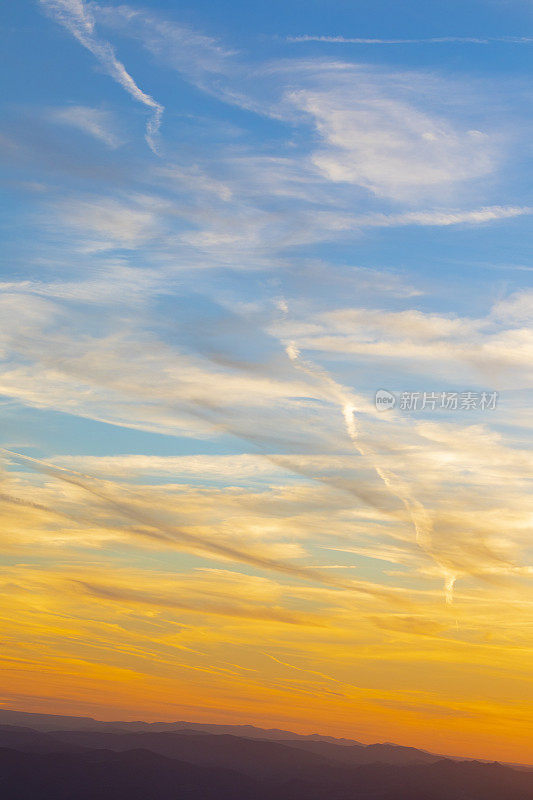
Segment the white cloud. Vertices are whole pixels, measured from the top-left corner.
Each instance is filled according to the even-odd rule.
[[[114,128],[111,114],[101,109],[84,106],[71,106],[60,109],[56,109],[50,112],[49,117],[54,122],[76,128],[89,135],[103,142],[111,148],[116,148],[121,144],[120,139],[113,129]]]
[[[386,78],[380,81],[377,75],[369,82],[368,77],[351,70],[351,74],[339,76],[325,90],[305,89],[293,91],[287,96],[295,107],[312,117],[325,146],[312,153],[312,161],[319,171],[331,181],[357,184],[378,196],[398,200],[409,200],[435,196],[454,185],[490,174],[496,167],[496,150],[488,135],[476,130],[469,130],[421,110],[416,105],[416,90],[411,92],[411,99],[402,97],[406,91],[401,92]]]
[[[464,197],[465,186],[493,176],[503,159],[503,138],[476,121],[475,105],[469,87],[415,70],[401,73],[345,62],[333,62],[322,59],[292,60],[252,66],[216,40],[155,14],[123,5],[117,7],[92,5],[89,13],[85,5],[64,0],[41,0],[80,41],[104,60],[109,72],[135,97],[153,109],[156,125],[163,108],[123,75],[107,42],[94,46],[94,21],[140,42],[152,54],[206,92],[213,94],[223,101],[290,124],[304,120],[313,124],[323,143],[305,158],[303,154],[289,158],[255,157],[255,165],[242,160],[241,167],[249,167],[247,180],[261,178],[259,186],[267,187],[270,194],[312,201],[327,183],[362,188],[382,199],[427,206]],[[424,213],[398,224],[454,224],[443,209],[439,222],[434,211],[431,221]],[[214,180],[210,186],[227,200],[233,190]],[[224,237],[207,235],[204,240],[224,243]],[[481,221],[477,211],[463,221]],[[470,121],[465,121],[464,107],[470,103]],[[441,98],[457,97],[456,102],[440,102]],[[485,219],[494,219],[486,208]],[[380,225],[378,218],[368,224]],[[246,189],[243,179],[238,189]]]
[[[433,226],[447,226],[461,224],[479,224],[533,214],[533,208],[526,206],[491,206],[469,210],[426,210],[396,214],[374,214],[364,215],[353,221],[363,227],[389,227],[410,225]]]
[[[533,323],[533,290],[526,290],[515,293],[507,298],[502,300],[495,305],[493,312],[495,318],[512,323],[520,324],[521,323]]]
[[[200,33],[187,25],[174,22],[157,14],[125,5],[113,6],[98,5],[93,9],[99,24],[111,28],[142,42],[143,46],[155,56],[179,71],[196,80],[200,80],[204,74],[220,74],[232,69],[231,58],[236,53],[211,37]]]
[[[528,206],[490,206],[476,209],[431,209],[398,213],[375,213],[356,215],[347,215],[340,212],[333,212],[320,210],[315,213],[314,238],[318,237],[320,230],[324,239],[346,231],[368,228],[415,226],[427,226],[444,227],[463,224],[476,225],[533,214],[533,209]]]
[[[111,198],[95,197],[79,198],[57,203],[55,211],[63,226],[68,225],[78,234],[77,247],[83,252],[95,252],[112,248],[134,249],[147,242],[155,236],[160,229],[160,220],[155,210],[141,200],[137,203],[133,197],[126,201]]]
[[[398,312],[382,309],[344,308],[279,322],[271,328],[286,341],[291,341],[302,351],[343,354],[363,358],[372,357],[374,364],[392,364],[406,372],[459,381],[469,385],[490,382],[492,387],[502,389],[512,385],[515,389],[528,386],[533,376],[533,326],[523,324],[527,314],[531,314],[531,298],[527,294],[514,296],[497,304],[485,317],[473,318],[427,313],[414,309]]]
[[[479,126],[463,123],[461,109],[469,89],[418,71],[398,73],[346,62],[334,62],[318,59],[282,61],[252,66],[216,40],[157,15],[128,7],[96,6],[95,13],[99,22],[135,39],[159,59],[205,91],[215,95],[224,102],[290,123],[310,118],[323,140],[323,146],[313,152],[307,168],[300,159],[292,171],[288,160],[284,166],[293,191],[305,188],[297,185],[305,173],[319,175],[329,181],[363,187],[379,197],[410,202],[422,199],[442,198],[468,182],[486,177],[495,171],[501,160],[501,142],[497,137],[479,130]],[[455,113],[453,105],[433,102],[431,111],[424,101],[429,92],[434,102],[438,95],[458,97]]]
[[[227,456],[207,456],[203,455],[179,456],[116,455],[103,457],[81,456],[59,456],[51,460],[55,464],[97,475],[130,476],[153,476],[207,478],[219,480],[229,480],[236,482],[264,476],[270,477],[274,474],[285,474],[285,471],[259,455],[243,454]]]

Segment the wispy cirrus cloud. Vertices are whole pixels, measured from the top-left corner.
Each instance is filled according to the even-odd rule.
[[[75,128],[103,142],[109,147],[113,149],[118,147],[122,141],[115,131],[112,117],[110,113],[102,109],[85,106],[69,106],[64,108],[53,109],[48,113],[48,118],[53,122]]]
[[[496,167],[497,151],[488,135],[478,130],[466,130],[458,124],[428,113],[417,107],[414,95],[399,85],[395,88],[396,76],[372,76],[356,69],[348,69],[319,82],[330,84],[322,89],[302,89],[288,92],[288,100],[313,120],[324,146],[311,154],[312,163],[331,182],[352,183],[368,189],[374,194],[395,200],[432,199],[437,194],[490,174]]]
[[[3,456],[24,464],[43,474],[80,489],[96,499],[97,503],[135,523],[136,527],[129,530],[133,535],[157,546],[182,548],[220,560],[247,564],[253,567],[287,576],[291,578],[320,584],[359,595],[375,597],[381,601],[402,603],[401,593],[369,582],[334,576],[317,568],[298,564],[294,557],[298,554],[298,550],[280,542],[278,547],[252,540],[246,543],[242,534],[236,533],[229,537],[214,534],[209,525],[201,526],[175,525],[175,515],[170,516],[155,508],[147,490],[134,494],[113,482],[105,481],[14,452],[1,449]],[[292,553],[293,559],[278,556],[276,552]]]
[[[86,252],[95,252],[113,249],[135,249],[153,239],[161,229],[161,221],[156,209],[151,208],[150,204],[131,196],[125,199],[94,197],[78,198],[75,203],[67,201],[59,201],[55,209],[56,215],[77,234],[78,247]]]
[[[101,4],[95,4],[94,13],[100,25],[137,39],[145,49],[162,62],[187,75],[193,80],[200,81],[207,75],[212,76],[235,73],[235,68],[231,58],[237,55],[235,50],[225,45],[221,41],[200,32],[189,25],[171,20],[151,10],[136,8],[125,5],[114,6]]]
[[[303,120],[313,123],[324,145],[310,154],[310,162],[326,181],[350,183],[364,188],[379,196],[401,201],[424,201],[451,191],[496,172],[502,159],[501,140],[490,131],[464,126],[459,118],[452,119],[449,102],[441,115],[435,108],[431,113],[421,104],[421,96],[429,91],[435,96],[439,80],[421,71],[395,72],[347,62],[336,62],[318,58],[311,60],[290,59],[271,63],[248,63],[245,54],[237,54],[214,39],[151,12],[127,7],[95,6],[94,13],[98,22],[140,42],[161,63],[177,71],[201,90],[214,95],[229,105],[239,106],[260,115],[270,116],[288,124]],[[465,89],[459,85],[452,87],[441,79],[439,90],[442,95],[460,94]],[[306,167],[303,157],[294,165],[293,174],[305,175]]]

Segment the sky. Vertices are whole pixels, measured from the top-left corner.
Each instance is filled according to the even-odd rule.
[[[442,753],[530,763],[533,716],[531,417],[533,330],[531,169],[533,8],[529,0],[241,2],[21,0],[2,10],[4,85],[1,122],[3,253],[0,281],[0,599],[3,708],[115,719],[177,720],[242,723],[416,746]]]

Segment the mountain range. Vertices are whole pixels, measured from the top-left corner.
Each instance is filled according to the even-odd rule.
[[[244,726],[231,726],[188,723],[102,722],[88,718],[42,715],[0,710],[0,796],[6,800],[90,800],[271,800],[439,800],[533,800],[533,771],[495,763],[446,758],[421,750],[389,744],[364,745],[355,741],[315,735],[305,736],[285,731]]]

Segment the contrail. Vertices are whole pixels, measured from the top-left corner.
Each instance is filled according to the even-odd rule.
[[[296,36],[287,36],[286,41],[292,43],[318,42],[325,43],[376,45],[428,44],[446,44],[450,43],[486,45],[496,43],[521,44],[533,44],[533,37],[523,36],[477,37],[448,36],[423,38],[369,38],[334,36],[298,35]]]
[[[117,58],[114,50],[109,42],[100,40],[95,32],[95,22],[83,0],[38,0],[45,9],[57,22],[62,25],[77,39],[80,44],[93,54],[107,72],[130,96],[151,110],[152,116],[147,122],[145,138],[151,150],[157,154],[156,137],[160,127],[164,107],[138,86],[121,61]]]
[[[309,361],[302,358],[299,350],[292,341],[286,347],[287,354],[293,363],[313,378],[318,379],[328,387],[334,399],[341,407],[346,429],[351,441],[360,455],[370,460],[376,473],[390,492],[400,500],[411,518],[418,546],[436,563],[443,572],[445,584],[444,586],[446,603],[450,605],[453,601],[453,590],[457,576],[448,569],[435,554],[431,545],[431,536],[433,525],[430,516],[422,503],[415,498],[407,484],[394,473],[382,467],[377,458],[377,454],[369,447],[361,443],[355,417],[357,405],[346,389],[335,381],[326,371]]]
[[[278,658],[265,651],[259,651],[264,655],[280,665],[289,667],[295,670],[320,677],[341,685],[346,685],[345,682],[335,677],[319,671],[300,667],[281,660]],[[360,689],[362,688],[358,686],[354,688]]]

